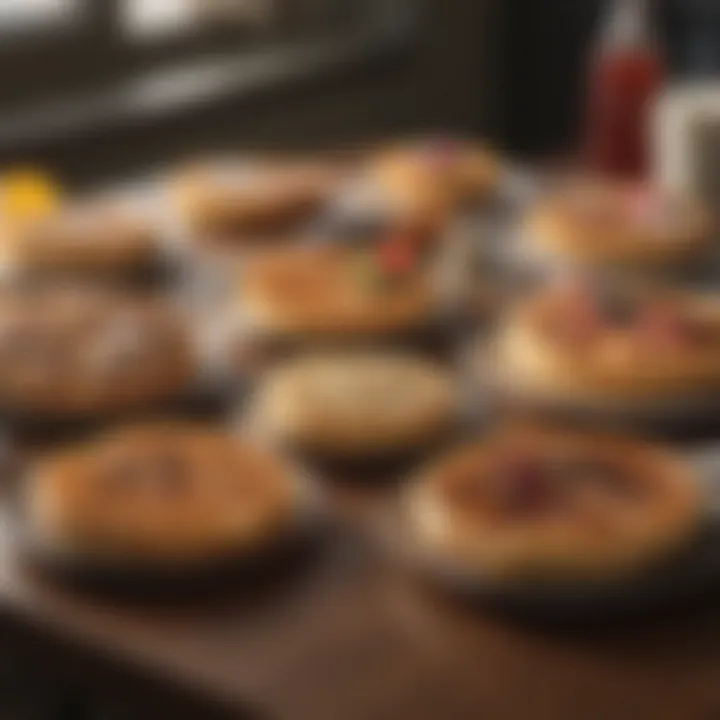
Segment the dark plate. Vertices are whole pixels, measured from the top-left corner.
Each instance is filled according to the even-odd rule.
[[[81,590],[131,597],[164,599],[212,592],[236,583],[246,588],[273,583],[300,566],[309,559],[333,527],[314,485],[308,483],[308,496],[298,509],[295,522],[278,536],[253,548],[184,562],[128,561],[118,558],[104,558],[51,545],[40,540],[24,520],[19,491],[6,505],[6,517],[17,552],[26,568],[47,578]]]
[[[591,624],[662,613],[707,599],[720,590],[720,524],[714,523],[705,528],[691,544],[666,561],[633,575],[604,582],[570,583],[552,582],[496,582],[478,573],[464,572],[445,563],[422,556],[412,547],[403,547],[400,556],[421,582],[471,608],[488,609],[522,619],[556,625]]]
[[[498,581],[483,575],[481,570],[468,571],[422,552],[413,541],[399,506],[395,506],[381,521],[382,534],[391,551],[423,581],[468,605],[486,607],[523,618],[556,624],[589,623],[661,613],[707,599],[720,590],[720,455],[720,451],[705,447],[688,453],[687,460],[696,469],[706,497],[707,517],[694,538],[670,557],[633,574],[606,581],[584,582]]]

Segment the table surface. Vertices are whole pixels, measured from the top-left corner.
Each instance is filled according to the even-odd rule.
[[[565,627],[522,622],[491,611],[462,605],[432,590],[397,568],[381,550],[375,530],[388,500],[387,489],[343,485],[337,497],[342,527],[330,530],[314,554],[279,583],[253,590],[241,586],[218,595],[163,603],[120,601],[69,589],[22,568],[17,559],[8,522],[0,526],[0,616],[6,627],[31,629],[36,647],[53,646],[61,673],[67,656],[91,689],[96,682],[113,683],[129,677],[144,681],[145,687],[198,700],[203,707],[232,715],[301,720],[421,720],[494,718],[546,720],[641,720],[705,720],[720,716],[720,613],[710,596],[692,607],[622,622]]]
[[[238,585],[215,595],[190,600],[179,597],[163,603],[122,601],[72,590],[26,569],[17,559],[10,525],[0,513],[0,621],[4,633],[53,658],[53,670],[91,693],[98,687],[139,686],[145,694],[173,698],[193,717],[229,716],[292,720],[528,720],[708,720],[720,717],[720,588],[697,603],[623,621],[567,626],[523,622],[485,608],[469,607],[425,586],[409,573],[402,571],[382,548],[377,530],[391,497],[391,484],[372,482],[332,483],[333,498],[341,523],[326,534],[313,556],[275,583],[258,588]],[[153,717],[180,717],[162,710]]]

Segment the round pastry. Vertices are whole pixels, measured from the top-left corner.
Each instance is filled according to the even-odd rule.
[[[657,418],[664,413],[681,413],[690,404],[716,402],[720,388],[720,302],[714,297],[663,291],[600,291],[587,284],[575,282],[549,288],[513,309],[503,323],[490,353],[491,374],[505,392],[520,400],[535,401],[553,406],[594,411],[611,410]]]
[[[439,300],[429,271],[412,257],[385,257],[374,250],[332,246],[314,246],[271,251],[247,264],[240,292],[239,307],[243,323],[252,332],[276,338],[303,339],[359,339],[371,337],[386,337],[424,329],[436,319],[439,307]]]
[[[337,456],[377,456],[407,450],[439,439],[457,426],[458,417],[458,398],[453,377],[433,363],[404,354],[373,352],[305,356],[292,360],[270,372],[260,387],[251,422],[263,434],[290,446]]]
[[[406,490],[403,505],[411,540],[425,559],[485,583],[571,583],[618,579],[667,558],[689,544],[703,523],[702,498],[699,484],[686,467],[666,451],[633,440],[526,429],[510,431],[455,451],[422,473]]]
[[[160,242],[157,230],[147,215],[131,207],[129,203],[107,199],[82,200],[62,207],[48,215],[11,223],[4,228],[0,252],[1,261],[4,267],[11,270],[78,272],[83,273],[120,274],[152,268],[158,263]]]
[[[202,239],[230,238],[235,239],[257,239],[257,236],[273,235],[291,230],[301,221],[306,219],[324,203],[334,189],[338,180],[338,169],[330,162],[294,160],[252,160],[237,158],[201,163],[182,172],[173,182],[173,192],[178,210],[190,232]]]
[[[244,554],[277,539],[296,522],[301,499],[298,476],[277,457],[232,436],[199,427],[168,424],[132,426],[80,447],[43,459],[32,469],[25,497],[24,517],[30,538],[38,548],[51,553],[77,555],[100,562],[147,563],[186,563]]]
[[[692,262],[709,249],[713,226],[710,216],[702,207],[688,198],[674,197],[649,187],[631,183],[580,179],[559,188],[531,211],[526,222],[523,250],[529,259],[552,265],[566,266],[648,268],[672,268],[677,265]]]
[[[176,311],[167,304],[151,299],[133,298],[91,287],[48,286],[40,288],[6,288],[0,292],[0,406],[5,410],[22,415],[62,418],[106,414],[143,408],[155,403],[167,401],[183,393],[195,379],[195,363],[188,333]]]
[[[414,226],[422,226],[434,229],[442,226],[450,213],[464,205],[486,199],[498,186],[500,178],[500,165],[496,157],[487,149],[466,141],[449,138],[436,138],[416,141],[392,147],[382,152],[371,161],[367,172],[368,178],[384,195],[389,214],[396,219]]]

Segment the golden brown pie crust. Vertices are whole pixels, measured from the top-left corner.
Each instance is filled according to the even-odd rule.
[[[477,573],[486,580],[535,581],[599,580],[621,576],[644,568],[680,549],[693,537],[701,522],[701,490],[695,478],[675,457],[660,448],[632,440],[601,436],[526,429],[486,439],[458,450],[426,469],[406,490],[404,506],[412,537],[426,555],[453,568]],[[591,463],[562,477],[540,499],[521,495],[534,489],[512,488],[502,474],[497,475],[498,462],[516,462],[525,456]],[[605,475],[581,474],[599,467]]]
[[[330,162],[300,160],[227,158],[229,159],[201,162],[178,173],[171,183],[171,194],[178,211],[191,233],[203,240],[229,236],[236,240],[254,240],[266,236],[285,232],[320,208],[336,188],[341,175],[339,169]]]
[[[31,270],[85,272],[124,272],[152,266],[159,258],[159,231],[149,219],[118,202],[100,200],[79,202],[65,206],[48,217],[20,222],[5,229],[2,249],[3,261],[12,268]]]
[[[370,162],[368,176],[383,192],[390,208],[399,217],[422,227],[438,228],[443,226],[453,211],[465,204],[484,200],[497,189],[500,177],[500,163],[493,153],[478,144],[452,140],[423,140],[396,145],[381,151]],[[453,155],[446,160],[433,160],[433,153],[439,154],[444,152]],[[446,152],[443,148],[443,143],[450,146]]]
[[[6,409],[30,416],[76,417],[119,412],[167,401],[184,393],[196,379],[196,360],[188,330],[178,311],[162,301],[143,298],[131,298],[115,292],[87,286],[46,286],[41,288],[18,290],[7,288],[0,295],[0,404]]]
[[[437,316],[438,300],[430,274],[423,269],[385,285],[364,277],[365,263],[376,261],[366,257],[363,251],[338,247],[304,247],[271,251],[247,264],[240,293],[239,312],[251,328],[271,335],[352,337],[357,336],[386,336],[426,327]]]
[[[509,313],[492,347],[491,361],[504,380],[519,392],[543,398],[577,402],[661,404],[669,400],[681,400],[720,390],[720,302],[713,297],[675,293],[670,300],[680,314],[699,324],[707,334],[706,338],[679,344],[652,344],[634,327],[602,327],[591,335],[576,342],[557,333],[554,324],[572,311],[571,302],[563,294],[548,290],[525,302]]]
[[[560,190],[541,201],[530,212],[526,220],[525,238],[531,251],[539,251],[549,259],[589,266],[671,267],[694,260],[708,250],[713,230],[713,222],[708,212],[698,203],[686,198],[673,197],[659,198],[655,201],[667,216],[667,220],[652,215],[656,212],[651,206],[647,211],[647,217],[637,217],[627,210],[629,197],[642,191],[623,183],[609,183],[579,180],[572,187]]]
[[[433,362],[400,353],[354,351],[350,352],[303,356],[280,365],[263,378],[254,405],[253,419],[259,430],[271,438],[294,447],[300,447],[340,456],[378,455],[390,451],[402,450],[433,442],[456,426],[459,411],[456,387],[452,376]]]
[[[282,460],[242,440],[206,428],[172,424],[127,427],[101,439],[40,461],[31,473],[26,511],[31,530],[52,550],[77,552],[99,559],[137,561],[192,561],[248,551],[276,537],[293,521],[297,508],[296,478]]]

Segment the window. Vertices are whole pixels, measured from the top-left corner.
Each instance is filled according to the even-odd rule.
[[[124,0],[121,12],[121,23],[126,32],[133,36],[154,38],[191,31],[193,28],[201,31],[223,23],[250,26],[269,26],[275,18],[276,4],[271,0],[156,0],[152,2],[145,0]]]
[[[79,6],[76,0],[0,0],[0,30],[7,31],[21,31],[40,26],[47,26],[70,20],[76,16]]]
[[[20,154],[39,146],[119,124],[139,125],[149,120],[156,121],[240,94],[247,96],[259,90],[352,66],[358,58],[376,57],[391,45],[394,50],[407,36],[406,12],[388,12],[393,8],[405,8],[405,0],[175,0],[0,0],[0,144],[3,153]],[[11,36],[15,32],[24,36],[22,41]]]
[[[0,108],[4,113],[78,92],[105,89],[146,71],[153,71],[179,61],[185,62],[195,57],[241,51],[260,42],[268,42],[280,33],[277,9],[282,3],[301,4],[309,0],[0,0]]]
[[[682,76],[699,77],[697,76],[716,77],[720,72],[720,5],[714,0],[664,0],[660,4],[666,45],[673,72]]]

